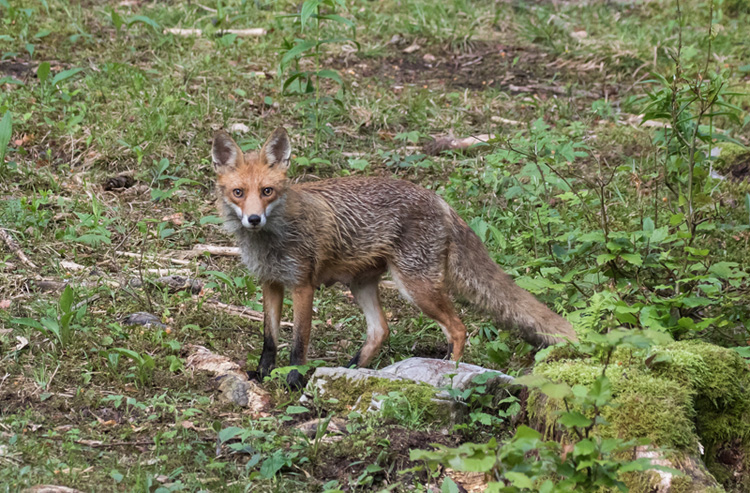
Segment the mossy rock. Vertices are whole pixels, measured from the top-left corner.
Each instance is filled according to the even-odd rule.
[[[317,393],[331,411],[344,414],[354,411],[364,412],[382,410],[382,401],[379,397],[386,397],[392,392],[396,392],[406,400],[416,416],[426,423],[447,425],[456,421],[459,410],[456,402],[436,398],[437,389],[430,385],[391,375],[376,370],[336,368],[318,368],[307,386],[307,393]]]
[[[601,410],[609,425],[596,430],[601,436],[627,439],[643,437],[651,438],[654,447],[662,447],[670,451],[669,458],[673,464],[692,462],[704,452],[703,457],[707,470],[726,487],[734,491],[750,491],[750,371],[746,363],[735,351],[703,342],[683,341],[652,349],[650,353],[620,348],[614,353],[606,374],[611,383],[613,395],[613,405]],[[572,385],[591,385],[602,372],[603,366],[590,358],[543,360],[534,370],[535,374]],[[529,412],[533,422],[550,434],[559,432],[556,422],[556,411],[562,408],[562,403],[534,391],[529,398]],[[676,479],[668,491],[703,491],[712,486],[705,481],[687,477]],[[652,491],[650,475],[630,474],[626,480],[632,491]]]
[[[726,175],[738,180],[745,179],[750,179],[750,149],[733,143],[721,143],[711,149],[711,155],[717,159],[714,162],[714,166],[721,174]]]

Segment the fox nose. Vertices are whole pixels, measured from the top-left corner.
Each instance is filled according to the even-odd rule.
[[[261,221],[261,217],[258,215],[251,215],[247,217],[247,221],[253,226],[255,226],[259,225]]]

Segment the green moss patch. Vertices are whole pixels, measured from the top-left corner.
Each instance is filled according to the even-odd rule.
[[[703,447],[705,464],[711,473],[727,487],[741,489],[750,485],[748,470],[750,451],[750,371],[744,361],[735,351],[703,342],[682,341],[652,350],[649,354],[621,349],[614,353],[606,374],[612,384],[613,404],[601,411],[610,426],[602,426],[598,431],[601,435],[626,439],[644,437],[650,438],[654,446],[668,448],[675,458],[700,455],[699,448]],[[572,385],[590,386],[602,371],[602,364],[582,358],[541,362],[534,370],[535,374]],[[534,391],[530,399],[530,415],[550,433],[556,430],[556,412],[563,407],[562,402],[550,399]]]

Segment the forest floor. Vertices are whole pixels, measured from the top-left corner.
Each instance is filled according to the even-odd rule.
[[[236,257],[196,252],[195,246],[233,246],[217,212],[210,150],[213,131],[227,128],[244,150],[257,148],[278,125],[287,127],[293,144],[292,179],[311,180],[347,175],[399,177],[436,191],[460,213],[485,242],[494,259],[525,288],[572,321],[581,334],[625,325],[669,332],[674,338],[702,338],[728,347],[747,346],[749,313],[750,156],[748,152],[750,48],[745,35],[750,19],[746,1],[637,2],[362,0],[323,2],[322,13],[340,15],[299,21],[310,1],[210,0],[203,2],[0,0],[0,149],[0,491],[16,491],[39,484],[57,484],[85,491],[437,491],[441,482],[409,459],[411,450],[509,437],[521,419],[505,417],[509,407],[495,399],[474,419],[452,426],[422,421],[418,410],[389,417],[352,412],[343,440],[307,436],[294,425],[329,414],[323,401],[305,405],[275,377],[265,383],[274,406],[260,415],[220,401],[211,375],[185,367],[192,345],[201,345],[253,371],[263,346],[260,290]],[[364,337],[365,318],[344,286],[332,286],[316,293],[310,360],[316,365],[342,366],[355,354]],[[449,349],[439,327],[386,286],[382,295],[392,334],[370,367],[379,368],[412,356],[443,357]],[[464,361],[519,376],[534,365],[534,349],[465,305],[457,305],[470,335]],[[442,149],[434,139],[472,136],[488,141],[467,149]],[[195,290],[174,290],[156,281],[167,274],[199,280]],[[158,324],[129,325],[127,317],[140,311],[153,314]],[[283,326],[280,362],[288,362],[291,328]],[[222,439],[222,429],[245,429],[245,443]],[[230,30],[262,28],[260,36]],[[170,27],[203,31],[175,34]],[[282,319],[292,320],[289,299]]]

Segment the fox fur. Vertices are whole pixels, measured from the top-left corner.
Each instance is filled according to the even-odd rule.
[[[378,283],[382,275],[389,271],[403,296],[440,325],[448,340],[454,361],[462,357],[466,338],[466,328],[456,314],[450,295],[466,299],[488,314],[501,326],[516,326],[527,341],[540,346],[553,344],[564,339],[576,340],[576,335],[569,323],[520,287],[492,261],[480,239],[447,203],[435,193],[403,180],[379,178],[337,178],[291,185],[287,177],[291,148],[286,129],[278,128],[259,151],[244,154],[227,133],[217,132],[214,137],[212,155],[217,174],[217,189],[226,229],[235,235],[245,266],[263,285],[264,323],[264,346],[259,366],[260,375],[267,375],[275,364],[282,304],[285,288],[291,291],[294,315],[293,340],[290,361],[292,365],[305,364],[311,329],[313,292],[319,286],[338,282],[348,285],[365,315],[367,326],[366,342],[349,364],[365,366],[372,360],[388,335],[388,326],[380,304]],[[288,379],[292,385],[300,385],[299,375],[293,372]]]

